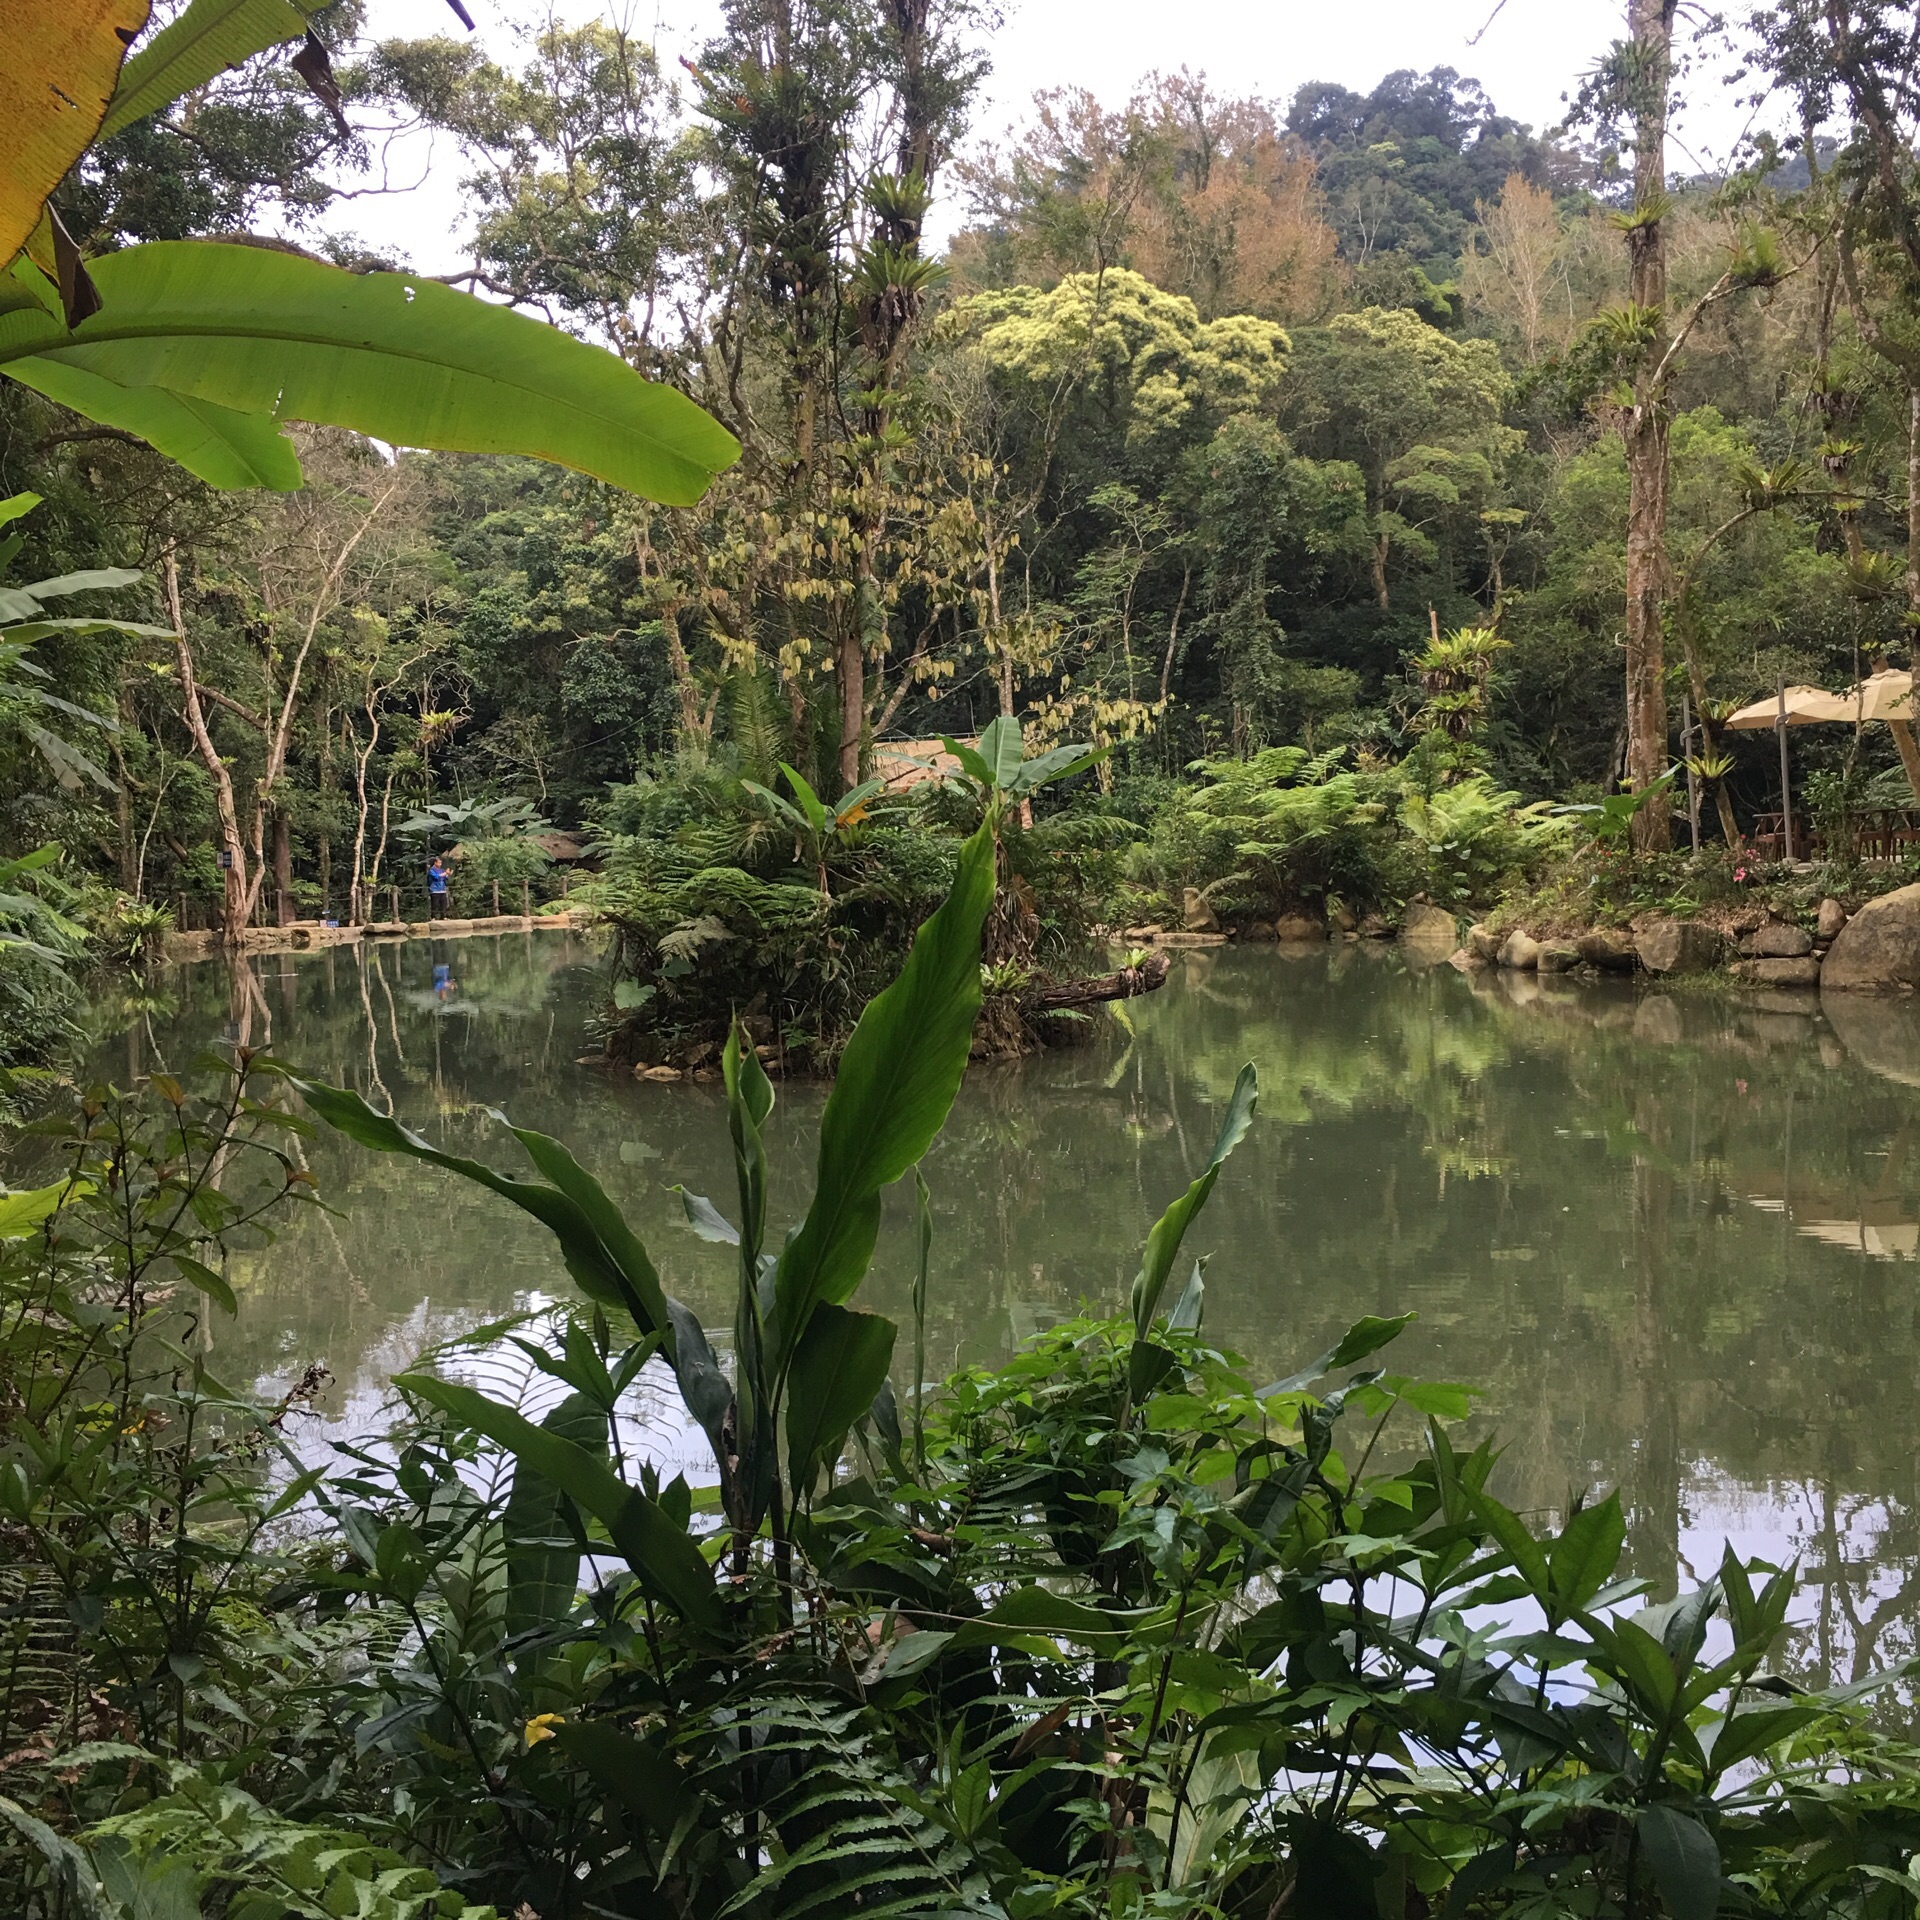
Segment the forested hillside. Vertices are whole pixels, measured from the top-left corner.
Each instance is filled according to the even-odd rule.
[[[1151,76],[1127,103],[1053,91],[1004,148],[982,146],[969,119],[987,57],[980,19],[903,4],[730,9],[730,28],[688,72],[663,73],[647,46],[607,25],[548,30],[510,72],[457,38],[368,45],[350,5],[317,16],[340,97],[322,98],[271,56],[101,143],[59,199],[84,253],[189,234],[274,230],[364,266],[342,231],[388,126],[427,122],[469,169],[473,286],[594,339],[692,394],[742,439],[746,457],[696,508],[658,508],[561,469],[499,456],[401,456],[336,431],[305,430],[307,485],[297,493],[214,493],[138,442],[8,382],[0,393],[0,493],[34,492],[15,578],[113,564],[147,575],[113,597],[122,615],[170,628],[159,585],[175,571],[184,638],[49,633],[19,671],[2,771],[8,852],[55,840],[125,893],[208,911],[223,838],[264,868],[260,912],[345,910],[353,885],[418,884],[418,841],[393,830],[424,806],[520,799],[556,827],[591,827],[616,785],[715,758],[767,780],[783,758],[835,793],[869,773],[875,739],[973,733],[998,712],[1020,712],[1036,736],[1115,746],[1109,782],[1173,775],[1197,757],[1292,743],[1396,761],[1433,721],[1421,653],[1449,629],[1495,629],[1477,739],[1493,779],[1529,798],[1586,798],[1631,776],[1627,703],[1629,457],[1639,416],[1670,435],[1672,472],[1650,745],[1663,764],[1680,750],[1680,695],[1711,717],[1788,679],[1840,684],[1905,648],[1908,407],[1900,217],[1868,189],[1869,142],[1758,149],[1746,174],[1634,194],[1650,103],[1603,68],[1567,129],[1521,127],[1459,73],[1391,73],[1367,96],[1328,84],[1236,97],[1200,75]],[[24,722],[41,689],[120,724],[72,723],[106,782],[44,760]],[[1726,738],[1732,825],[1770,801],[1771,742]],[[1792,118],[1808,55],[1786,17],[1753,27]],[[1810,752],[1862,779],[1895,761],[1879,731],[1859,746],[1832,730]],[[1669,293],[1657,308],[1634,294],[1653,215]],[[961,211],[944,252],[928,240],[929,208]],[[1833,108],[1833,74],[1806,81],[1809,114]],[[222,828],[215,760],[231,770],[233,820]],[[183,674],[203,693],[204,738],[185,709]]]

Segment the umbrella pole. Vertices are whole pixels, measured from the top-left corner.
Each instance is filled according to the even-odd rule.
[[[1781,789],[1783,805],[1782,826],[1785,856],[1788,863],[1793,863],[1796,857],[1794,844],[1788,739],[1787,729],[1788,725],[1784,675],[1777,680],[1778,714],[1776,725],[1779,746]]]
[[[1693,732],[1689,694],[1683,694],[1681,743],[1683,759],[1687,762],[1689,827],[1692,853],[1697,856],[1700,849],[1700,797],[1697,771],[1694,763],[1697,757],[1691,745]]]

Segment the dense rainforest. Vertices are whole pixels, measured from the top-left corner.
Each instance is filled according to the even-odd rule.
[[[1914,878],[1913,831],[1862,826],[1920,804],[1920,748],[1903,710],[1818,712],[1825,689],[1920,660],[1920,35],[1893,0],[1783,0],[1710,22],[1637,0],[1554,129],[1521,126],[1454,70],[1233,97],[1183,70],[1116,102],[1051,91],[999,148],[975,124],[997,16],[985,0],[723,0],[714,40],[675,75],[622,26],[547,22],[505,66],[460,37],[377,41],[355,0],[18,0],[0,56],[0,1072],[13,1186],[0,1191],[0,1911],[34,1920],[1152,1920],[1902,1920],[1920,1896],[1920,1764],[1903,1582],[1861,1588],[1686,1531],[1667,1299],[1688,1290],[1717,1406],[1797,1460],[1807,1392],[1864,1399],[1848,1340],[1763,1355],[1687,1246],[1740,1205],[1779,1217],[1755,1295],[1796,1292],[1792,1077],[1781,1169],[1742,1183],[1725,1140],[1771,1125],[1756,1075],[1774,1032],[1829,1074],[1850,1046],[1783,990],[1722,1049],[1687,1052],[1679,996],[1598,991],[1589,1028],[1535,974],[1721,950],[1697,907],[1739,899],[1749,986],[1833,986],[1857,899]],[[1124,1187],[1007,1097],[952,1207],[1027,1181],[1139,1225],[1139,1271],[976,1364],[929,1362],[929,1328],[982,1318],[995,1281],[939,1247],[929,1159],[975,1057],[1040,1044],[1168,978],[1166,946],[1292,927],[1422,998],[1413,1023],[1357,1021],[1360,1074],[1426,1101],[1416,1176],[1496,1191],[1511,1155],[1464,1094],[1494,1057],[1438,963],[1490,964],[1582,1054],[1565,1129],[1518,1053],[1513,1079],[1559,1178],[1617,1196],[1620,1361],[1586,1369],[1645,1444],[1614,1489],[1540,1493],[1553,1400],[1517,1412],[1531,1455],[1507,1466],[1468,1385],[1393,1370],[1412,1314],[1385,1300],[1270,1378],[1209,1331],[1204,1210],[1256,1127],[1357,1104],[1284,998],[1263,1030],[1196,965],[1187,990],[1241,1040],[1284,1032],[1263,1122],[1260,1063],[1202,1076],[1214,1142],[1151,1109],[1131,1047],[1055,1096],[1135,1135]],[[541,1056],[679,1081],[616,1148],[712,1258],[654,1250],[576,1151],[442,1077],[452,965],[416,946],[432,1043],[392,1108],[372,987],[405,1066],[393,984],[355,925],[339,930],[369,1045],[298,1063],[256,1050],[255,923],[417,921],[449,868],[454,909],[586,902],[605,1055],[579,1058],[546,1004]],[[275,1234],[311,1214],[281,1253],[302,1290],[362,1289],[307,1148],[325,1130],[382,1165],[391,1212],[476,1222],[502,1318],[421,1313],[336,1438],[314,1427],[330,1370],[287,1323],[250,1387],[212,1333],[244,1306]],[[16,1065],[55,1056],[82,959],[138,961],[182,922],[229,949],[226,1047],[174,1072],[137,1004],[125,1089]],[[1367,1192],[1405,1269],[1395,1159],[1268,1160],[1260,1251],[1325,1313],[1374,1254],[1357,1204],[1330,1266],[1290,1217],[1293,1188]],[[420,132],[463,169],[462,268],[435,279],[350,237],[353,206]],[[1450,1337],[1579,1369],[1546,1287],[1461,1275]],[[1888,1163],[1821,1237],[1902,1233],[1903,1131],[1802,1143],[1800,1182]],[[1673,118],[1717,45],[1757,129],[1722,178],[1676,167]],[[1760,826],[1785,770],[1787,682],[1817,732],[1793,744],[1821,858]],[[1690,1147],[1628,1093],[1686,1087]],[[906,1312],[855,1304],[886,1260]],[[1877,1276],[1850,1321],[1900,1321]],[[702,1139],[707,1195],[672,1183]]]
[[[0,492],[42,497],[16,525],[15,579],[110,565],[143,573],[112,604],[156,633],[48,632],[15,667],[3,767],[7,853],[60,843],[68,871],[190,919],[295,917],[421,897],[428,846],[474,842],[466,893],[552,881],[530,824],[590,836],[648,819],[648,789],[704,767],[778,784],[784,761],[831,798],[874,773],[876,742],[961,735],[1017,712],[1036,746],[1074,740],[1113,750],[1095,785],[1139,824],[1194,761],[1292,744],[1356,767],[1396,765],[1436,730],[1521,800],[1588,801],[1696,756],[1730,835],[1778,798],[1772,742],[1714,733],[1714,718],[1786,681],[1841,685],[1907,650],[1911,350],[1905,345],[1910,154],[1876,172],[1874,119],[1843,146],[1846,102],[1892,84],[1899,49],[1876,43],[1857,73],[1822,64],[1795,8],[1749,23],[1787,125],[1828,129],[1753,147],[1725,180],[1669,178],[1662,159],[1670,79],[1599,68],[1563,129],[1522,127],[1457,72],[1392,73],[1369,94],[1313,83],[1281,102],[1158,74],[1124,104],[1056,90],[1004,148],[969,139],[985,26],[968,8],[835,4],[738,8],[697,66],[670,77],[642,42],[606,24],[542,29],[510,70],[456,38],[368,44],[351,6],[316,14],[331,92],[266,57],[100,143],[61,190],[62,217],[88,253],[197,233],[259,233],[357,266],[382,265],[339,233],[394,127],[431,126],[467,170],[472,286],[597,340],[694,395],[741,438],[745,456],[698,507],[658,508],[566,470],[505,456],[398,455],[338,430],[307,430],[303,488],[217,494],[134,440],[9,382],[0,396]],[[1809,765],[1902,798],[1890,734],[1815,741]],[[48,761],[43,694],[86,710]],[[959,219],[943,249],[928,238],[932,208]]]

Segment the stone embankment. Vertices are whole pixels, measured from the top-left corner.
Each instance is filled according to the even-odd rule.
[[[1812,930],[1754,907],[1722,925],[1698,918],[1645,914],[1626,927],[1597,927],[1572,938],[1474,926],[1450,960],[1463,971],[1490,967],[1550,974],[1583,967],[1606,973],[1643,972],[1658,977],[1722,973],[1740,984],[1772,990],[1818,990],[1828,993],[1911,993],[1920,988],[1920,885],[1912,885],[1869,901],[1852,914],[1836,899],[1824,900]]]
[[[285,926],[246,928],[236,951],[252,954],[271,954],[359,944],[363,941],[416,938],[447,939],[516,932],[567,931],[586,924],[585,917],[562,914],[506,915],[469,919],[444,919],[416,922],[395,921],[336,927],[319,921],[296,922]],[[165,936],[163,958],[171,962],[207,958],[224,950],[219,933],[212,931],[174,931]]]

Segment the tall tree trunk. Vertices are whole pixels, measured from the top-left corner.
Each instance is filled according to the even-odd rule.
[[[290,819],[285,807],[276,807],[272,814],[272,846],[271,861],[275,887],[274,918],[276,926],[290,924],[293,912],[292,889],[293,883]]]
[[[1905,584],[1911,645],[1909,667],[1916,685],[1920,685],[1920,367],[1907,367],[1909,389],[1907,538],[1908,544]],[[1920,746],[1916,746],[1913,718],[1893,723],[1892,730],[1911,788],[1920,797]]]
[[[838,757],[840,793],[846,793],[858,785],[865,727],[865,690],[864,657],[860,621],[841,637],[836,668],[840,695],[840,731]],[[864,592],[857,597],[857,605],[865,599]]]
[[[177,667],[182,687],[184,720],[212,784],[226,865],[223,869],[222,943],[231,951],[238,946],[246,927],[251,904],[247,848],[240,825],[231,774],[211,737],[182,613],[176,555],[170,545],[165,555],[165,588],[167,608],[175,638]]]
[[[1635,308],[1660,315],[1654,339],[1643,356],[1622,429],[1630,478],[1626,559],[1626,697],[1628,781],[1642,791],[1666,770],[1668,748],[1663,621],[1668,567],[1666,542],[1670,473],[1665,381],[1661,374],[1670,332],[1664,310],[1668,293],[1664,221],[1666,124],[1669,105],[1672,39],[1677,0],[1629,0],[1629,35],[1638,53],[1634,83],[1635,220],[1628,234],[1631,255],[1630,298]],[[1671,846],[1671,821],[1664,803],[1642,807],[1631,827],[1636,848],[1664,852]]]

